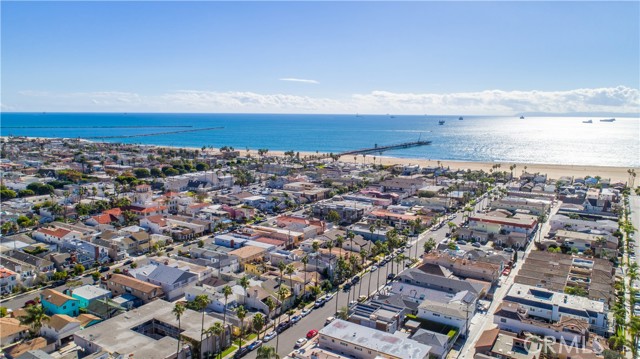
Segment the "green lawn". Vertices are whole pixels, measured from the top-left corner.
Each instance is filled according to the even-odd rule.
[[[257,334],[256,333],[252,333],[245,338],[245,339],[249,341],[252,340],[257,337]]]
[[[236,350],[238,349],[238,347],[234,345],[232,345],[224,351],[222,353],[222,358],[223,358],[230,354]]]

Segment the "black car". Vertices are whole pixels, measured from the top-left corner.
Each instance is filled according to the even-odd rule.
[[[133,260],[126,260],[128,261],[124,262],[124,265],[129,265],[133,263]]]
[[[276,327],[276,332],[279,333],[280,333],[287,329],[291,326],[291,322],[287,320],[288,321],[282,322]]]
[[[237,351],[236,352],[233,357],[234,359],[238,359],[243,357],[250,352],[249,348],[245,346],[246,347],[243,347]]]
[[[393,280],[395,278],[395,274],[393,273],[389,273],[387,277],[388,280]]]
[[[353,277],[351,281],[352,284],[355,284],[359,282],[360,278],[360,277],[356,275],[356,276]]]
[[[350,282],[347,282],[343,287],[344,291],[349,291],[352,285]]]
[[[110,268],[106,266],[104,266],[100,268],[99,271],[101,273],[109,271]]]

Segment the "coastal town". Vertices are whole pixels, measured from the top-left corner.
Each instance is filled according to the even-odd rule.
[[[81,139],[6,137],[1,138],[0,347],[5,358],[35,359],[206,358],[393,359],[495,358],[516,359],[637,358],[640,347],[640,281],[638,277],[640,202],[635,169],[629,169],[625,180],[570,174],[554,177],[513,164],[493,164],[489,171],[451,168],[438,162],[433,166],[381,164],[373,154],[351,156],[352,162],[333,154],[270,153],[269,149],[187,148],[92,142]]]

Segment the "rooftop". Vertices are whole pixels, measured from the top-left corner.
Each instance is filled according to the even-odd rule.
[[[381,353],[397,358],[412,359],[421,359],[427,357],[431,349],[431,347],[403,337],[370,328],[342,320],[336,319],[319,331],[320,335],[335,338],[343,341],[374,350]]]

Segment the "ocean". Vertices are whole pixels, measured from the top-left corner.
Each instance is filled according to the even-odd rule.
[[[244,114],[108,113],[5,113],[0,114],[0,134],[18,136],[84,138],[95,136],[123,136],[222,127],[217,129],[127,138],[93,139],[97,141],[196,147],[209,146],[215,147],[230,146],[240,150],[266,148],[272,150],[330,153],[393,144],[421,139],[432,141],[432,145],[383,152],[383,156],[427,159],[484,162],[501,162],[632,167],[640,167],[640,118],[616,118],[616,122],[600,122],[601,117],[594,117],[592,124],[582,123],[590,118],[576,117],[532,117],[466,116],[460,121],[457,116],[351,115]]]

